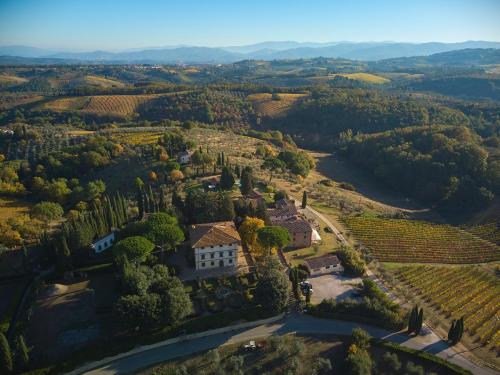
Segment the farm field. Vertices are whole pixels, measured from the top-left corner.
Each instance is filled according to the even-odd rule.
[[[58,99],[49,102],[42,105],[41,108],[56,111],[80,111],[85,113],[104,114],[108,114],[122,116],[128,116],[134,113],[140,105],[155,97],[155,95],[104,95],[100,96],[91,96],[73,97]]]
[[[465,229],[469,232],[486,240],[496,244],[500,246],[500,220],[492,220],[482,224]]]
[[[377,75],[368,73],[364,73],[349,73],[335,74],[331,74],[324,76],[316,77],[315,80],[326,80],[333,79],[337,76],[339,76],[355,80],[366,82],[372,84],[384,84],[390,82],[390,79]]]
[[[109,79],[104,77],[92,75],[88,75],[83,78],[84,83],[87,84],[95,86],[106,87],[125,87],[124,83],[113,79]]]
[[[354,216],[344,218],[345,223],[349,227],[356,239],[360,241],[378,260],[384,262],[465,264],[470,263],[479,263],[500,260],[500,248],[496,245],[470,233],[453,226],[428,223],[428,222],[397,219],[384,219],[372,217]]]
[[[285,114],[292,106],[296,101],[308,95],[306,94],[298,94],[282,93],[278,94],[281,100],[273,100],[271,94],[267,93],[259,93],[257,94],[250,94],[247,98],[253,105],[258,112],[265,116],[272,117],[277,117]]]
[[[500,327],[498,323],[500,316],[500,285],[496,276],[483,270],[477,266],[447,266],[409,265],[397,268],[394,273],[397,280],[411,288],[417,295],[428,303],[434,308],[444,314],[449,321],[464,316],[465,329],[470,336],[500,353]]]
[[[22,83],[27,82],[27,79],[13,75],[3,73],[1,74],[0,75],[0,86],[21,84]]]

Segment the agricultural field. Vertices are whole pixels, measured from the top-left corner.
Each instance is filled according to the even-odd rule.
[[[104,95],[100,96],[92,96],[72,97],[59,99],[43,104],[40,108],[56,111],[72,111],[104,115],[107,114],[121,116],[129,116],[136,112],[139,106],[155,97],[155,95]]]
[[[278,94],[280,99],[278,100],[273,100],[271,94],[267,93],[260,93],[258,94],[250,94],[247,98],[253,105],[257,112],[261,113],[263,116],[274,117],[278,117],[284,115],[298,100],[307,96],[307,94],[298,94],[282,93]]]
[[[500,260],[500,248],[496,245],[459,228],[448,225],[434,224],[426,222],[397,219],[388,219],[360,216],[350,216],[343,219],[355,238],[368,248],[371,254],[380,261],[385,262],[462,264],[487,262]]]
[[[125,84],[121,82],[116,80],[94,75],[88,75],[83,78],[83,83],[91,86],[108,87],[125,87]]]
[[[5,73],[1,73],[0,76],[0,86],[8,86],[20,84],[28,81],[27,80],[27,79],[13,75],[10,75]]]
[[[424,300],[437,310],[443,313],[450,321],[464,316],[465,329],[470,336],[500,353],[500,327],[497,323],[500,319],[500,284],[497,276],[483,270],[478,266],[442,266],[412,265],[399,267],[395,272],[396,279],[411,288],[420,298]]]
[[[135,131],[135,129],[130,129],[132,131],[128,131],[129,129],[120,129],[119,131],[111,132],[111,139],[118,142],[129,145],[139,145],[156,144],[164,132],[160,130],[147,130]]]
[[[2,92],[0,95],[0,110],[4,110],[23,105],[35,102],[44,99],[44,96],[36,94],[30,93],[14,93]]]
[[[490,242],[494,243],[500,247],[500,219],[498,220],[492,220],[480,225],[475,226],[467,228],[467,231]]]
[[[357,80],[371,84],[385,84],[390,82],[390,79],[378,75],[367,73],[359,72],[361,73],[348,73],[330,74],[327,76],[320,76],[315,78],[315,80],[328,80],[333,79],[337,76],[339,76],[355,80]]]

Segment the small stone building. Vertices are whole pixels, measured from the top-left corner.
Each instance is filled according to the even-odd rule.
[[[311,276],[314,276],[331,273],[339,273],[344,271],[343,267],[339,259],[336,255],[328,254],[318,257],[305,259],[306,266],[307,266],[310,272]]]

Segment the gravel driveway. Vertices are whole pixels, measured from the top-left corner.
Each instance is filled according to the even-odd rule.
[[[311,302],[314,304],[318,304],[324,299],[333,298],[337,300],[342,300],[349,297],[354,297],[355,289],[355,285],[356,285],[362,282],[361,278],[353,278],[335,274],[327,274],[325,275],[309,277],[307,281],[313,286],[313,293],[311,297]]]

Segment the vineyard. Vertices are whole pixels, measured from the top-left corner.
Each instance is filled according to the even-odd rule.
[[[128,116],[136,112],[139,106],[144,103],[155,97],[155,95],[104,95],[100,96],[94,96],[74,97],[58,99],[44,104],[41,108],[57,111],[80,111],[88,113],[101,114],[108,114],[122,116]]]
[[[494,244],[459,228],[448,225],[435,224],[418,221],[387,219],[357,216],[350,216],[345,219],[346,224],[351,230],[354,236],[379,260],[385,262],[404,262],[462,264],[487,262],[500,260],[500,248]]]
[[[295,102],[301,98],[305,97],[308,94],[297,94],[283,93],[279,94],[279,100],[273,100],[271,94],[267,93],[260,93],[258,94],[252,94],[247,97],[248,100],[252,102],[257,112],[258,112],[265,116],[272,117],[277,117],[285,114],[292,106]]]
[[[500,246],[500,219],[498,220],[493,220],[481,225],[471,227],[466,229],[475,235]]]
[[[83,83],[96,86],[105,87],[125,87],[125,84],[119,81],[113,79],[109,79],[104,77],[92,75],[88,75],[83,78]]]
[[[421,298],[446,315],[450,321],[464,316],[464,325],[468,334],[482,343],[500,351],[500,327],[497,323],[500,318],[500,285],[497,277],[474,266],[449,267],[445,266],[421,266],[406,266],[399,268],[396,272],[396,278],[414,290]]]

